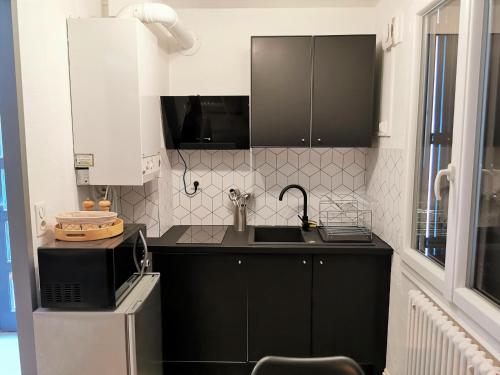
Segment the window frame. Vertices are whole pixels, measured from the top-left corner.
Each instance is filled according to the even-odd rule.
[[[476,176],[475,170],[478,135],[478,123],[481,115],[480,108],[482,75],[484,23],[484,1],[461,0],[456,83],[452,158],[451,163],[455,169],[454,181],[450,183],[448,221],[448,230],[446,252],[446,263],[444,269],[413,247],[413,215],[415,194],[414,187],[418,162],[417,138],[420,125],[421,86],[423,27],[424,16],[448,0],[422,0],[417,3],[411,11],[414,19],[411,28],[414,32],[412,41],[413,61],[411,73],[410,114],[407,147],[408,152],[406,184],[405,193],[403,247],[401,253],[402,260],[410,270],[402,270],[410,278],[413,271],[429,284],[436,293],[448,303],[494,337],[500,337],[500,306],[496,305],[470,286],[471,259],[474,255],[471,246],[471,215],[473,207],[472,203]]]
[[[466,87],[464,88],[462,114],[464,124],[471,124],[475,126],[463,126],[463,140],[461,160],[458,165],[462,172],[456,183],[461,198],[456,204],[458,211],[456,229],[454,234],[456,245],[454,251],[455,262],[453,270],[449,270],[450,280],[447,291],[455,305],[465,312],[481,326],[487,330],[495,337],[500,337],[500,307],[488,299],[472,287],[473,270],[471,266],[474,260],[475,252],[472,248],[472,239],[474,227],[472,229],[473,200],[475,200],[475,185],[477,181],[476,165],[479,148],[480,134],[478,128],[482,114],[483,79],[484,33],[487,32],[485,25],[484,3],[475,1],[470,6],[470,24],[468,40],[467,63],[467,68],[464,81]]]
[[[15,298],[21,369],[23,374],[36,374],[36,358],[34,342],[33,319],[33,312],[37,305],[37,297],[36,278],[34,264],[34,253],[30,220],[30,214],[25,142],[20,61],[17,1],[0,0],[0,34],[5,37],[0,47],[0,55],[4,58],[0,67],[0,111],[2,115],[3,126],[1,130],[3,139],[4,163],[6,179],[7,202],[9,209],[9,231],[12,255],[12,273],[15,286],[14,294]]]
[[[407,241],[408,247],[418,251],[413,245],[415,238],[415,231],[417,227],[415,220],[416,218],[414,210],[416,209],[418,199],[417,194],[417,186],[420,182],[416,172],[421,164],[421,157],[425,151],[419,147],[422,142],[422,138],[429,129],[425,129],[426,124],[421,126],[420,121],[428,121],[425,115],[427,102],[428,89],[421,86],[426,85],[420,80],[428,70],[427,57],[423,62],[424,42],[427,36],[423,34],[424,28],[424,17],[441,6],[453,0],[435,0],[433,1],[427,1],[427,5],[417,11],[417,23],[414,43],[416,44],[415,51],[418,51],[418,59],[415,59],[417,71],[414,72],[414,79],[413,81],[416,85],[414,91],[415,100],[411,102],[416,105],[415,114],[411,119],[415,122],[414,126],[415,134],[410,138],[410,142],[414,142],[413,163],[411,186],[413,186],[412,197],[412,206],[410,210],[412,214],[411,220],[410,239]],[[432,264],[438,266],[432,270],[435,277],[439,277],[439,283],[445,282],[440,271],[444,270],[444,265],[440,266],[436,260],[432,260],[429,256],[424,258],[431,260]],[[458,140],[453,135],[452,139],[452,155],[456,147],[454,143]],[[452,193],[450,185],[450,194],[448,206],[452,205],[451,204]],[[458,68],[458,55],[457,58],[457,77],[459,73]],[[456,108],[456,94],[455,99],[454,108]],[[463,21],[460,18],[460,26]],[[448,248],[448,237],[447,239],[447,246]],[[457,83],[454,85],[458,88]],[[454,130],[453,134],[457,134]],[[434,144],[431,140],[430,144]],[[453,163],[452,159],[449,163]],[[454,126],[456,125],[454,120]]]

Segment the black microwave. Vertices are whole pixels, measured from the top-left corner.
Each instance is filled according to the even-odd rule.
[[[40,285],[41,307],[69,310],[79,310],[112,309],[117,307],[139,280],[141,272],[145,272],[147,264],[147,246],[145,242],[146,229],[145,225],[135,224],[126,224],[122,234],[112,238],[102,240],[75,242],[54,241],[38,248],[38,268]]]
[[[163,124],[163,131],[166,147],[170,149],[249,149],[249,96],[161,96]]]

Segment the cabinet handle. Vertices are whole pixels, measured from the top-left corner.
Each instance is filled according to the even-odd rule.
[[[321,140],[323,139],[319,138],[318,137],[317,142],[321,143],[323,141]]]
[[[302,138],[301,141],[303,143],[305,143],[305,138]]]
[[[242,261],[240,260],[238,260],[238,264],[241,265],[242,263]]]
[[[304,260],[302,262],[304,265],[308,263],[306,262],[308,261]]]
[[[323,260],[320,260],[319,264],[320,262],[320,265],[322,265],[324,264]]]

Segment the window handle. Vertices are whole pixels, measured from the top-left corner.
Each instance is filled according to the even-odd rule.
[[[455,177],[455,169],[453,165],[449,163],[448,168],[439,170],[436,176],[434,183],[434,194],[437,201],[439,201],[442,199],[441,194],[441,181],[443,176],[446,176],[448,181],[453,182]]]

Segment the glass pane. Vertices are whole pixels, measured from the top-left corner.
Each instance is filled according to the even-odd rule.
[[[448,204],[448,188],[445,178],[442,182],[442,200],[436,201],[433,188],[436,175],[439,170],[447,167],[451,160],[452,146],[456,71],[460,6],[460,0],[445,1],[423,17],[422,69],[421,76],[422,87],[420,97],[419,130],[417,141],[416,180],[414,198],[414,248],[421,252],[444,267],[446,244]]]
[[[10,263],[12,262],[12,257],[10,245],[10,238],[8,222],[9,221],[5,221],[4,226],[4,230],[5,236],[4,234],[5,242],[4,246],[5,246],[6,255],[5,257],[7,262]]]
[[[475,260],[474,287],[493,300],[500,304],[500,12],[500,0],[487,2],[487,17],[488,27],[484,44],[483,73],[483,90],[482,111],[480,131],[480,141],[477,154],[476,200],[475,205],[473,245]]]

